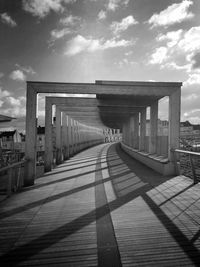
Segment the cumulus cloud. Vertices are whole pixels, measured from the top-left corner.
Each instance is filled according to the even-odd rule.
[[[27,74],[35,74],[36,73],[31,66],[22,66],[19,64],[15,64],[16,68],[17,68],[22,71],[26,73]]]
[[[189,78],[183,84],[181,101],[182,111],[182,120],[188,120],[193,123],[200,123],[200,110],[199,106],[200,100],[199,90],[200,84],[200,79],[198,76],[194,75],[189,75]]]
[[[117,9],[121,6],[127,6],[129,2],[129,0],[108,0],[108,3],[106,5],[107,10],[111,11],[115,11]]]
[[[106,10],[101,10],[98,14],[98,19],[101,20],[105,19],[107,15],[107,12],[114,12],[118,9],[123,7],[127,7],[130,0],[106,0],[105,9]]]
[[[59,20],[60,25],[62,25],[62,28],[58,29],[56,29],[52,30],[50,34],[51,34],[51,38],[49,42],[51,44],[55,43],[53,42],[55,41],[62,38],[67,35],[75,32],[79,24],[80,26],[81,18],[76,16],[70,15],[65,17],[64,17]]]
[[[192,62],[192,68],[195,69],[200,69],[200,51],[196,52],[198,53],[193,54],[191,58]]]
[[[138,24],[138,23],[131,14],[130,16],[128,16],[124,18],[119,22],[116,22],[116,21],[112,23],[110,27],[114,34],[119,34],[119,33],[124,31],[128,29],[131,25]]]
[[[176,31],[167,32],[164,36],[163,34],[159,34],[156,38],[156,40],[160,42],[161,41],[167,41],[167,45],[168,47],[172,47],[176,45],[180,39],[183,32],[183,31],[184,30],[180,29]]]
[[[4,75],[4,73],[0,72],[0,80]]]
[[[186,70],[189,74],[193,70],[198,70],[200,67],[200,48],[199,44],[200,36],[200,26],[198,27],[193,27],[186,31],[180,30],[169,32],[163,35],[158,35],[156,39],[159,42],[165,42],[165,44],[160,47],[156,48],[150,58],[149,63],[154,64],[160,64],[161,68],[166,67],[173,69],[180,70]]]
[[[157,47],[152,55],[149,63],[152,64],[160,64],[164,62],[168,57],[167,52],[168,54],[168,49],[165,47],[159,47],[158,49]]]
[[[200,40],[200,26],[196,26],[198,27],[193,27],[186,31],[183,37],[178,44],[179,48],[181,49],[185,52],[193,52],[200,49],[200,44],[199,46]]]
[[[65,53],[65,55],[70,56],[72,56],[80,53],[84,51],[89,52],[93,52],[99,50],[105,50],[111,48],[121,47],[125,47],[130,46],[134,44],[134,41],[130,41],[122,39],[120,40],[113,39],[105,41],[106,40],[100,39],[101,40],[97,39],[89,38],[88,39],[80,35],[77,35],[77,36],[68,42],[67,45]]]
[[[191,73],[188,75],[188,79],[184,82],[184,86],[194,85],[198,85],[198,89],[200,85],[200,73]]]
[[[6,90],[3,90],[0,86],[0,94],[1,98],[3,98],[9,96],[10,96],[10,92]]]
[[[26,79],[26,75],[22,72],[24,71],[19,70],[15,70],[11,72],[10,77],[12,80],[21,81],[25,81]]]
[[[40,18],[44,18],[46,16],[51,12],[49,11],[59,12],[63,12],[64,10],[64,4],[68,4],[69,3],[77,1],[75,0],[35,0],[23,0],[23,9],[28,12],[32,14],[32,15]]]
[[[66,17],[60,19],[60,23],[65,26],[72,26],[80,22],[81,20],[81,18],[77,16],[70,15]]]
[[[17,26],[17,23],[12,19],[10,15],[9,16],[6,12],[4,13],[3,13],[0,15],[1,19],[1,21],[5,24],[10,25],[8,26],[13,27]]]
[[[98,19],[100,20],[104,20],[106,17],[106,11],[102,10],[98,13]]]
[[[60,30],[56,29],[51,31],[51,37],[52,41],[56,41],[54,40],[60,39],[69,34],[72,33],[72,32],[73,31],[68,28],[64,28]]]
[[[25,106],[26,98],[23,96],[17,97],[13,97],[11,93],[9,91],[5,90],[3,90],[0,86],[0,94],[1,98],[0,105],[0,112],[1,114],[15,117],[17,116],[21,116],[25,115]]]
[[[31,68],[33,67],[27,66],[29,67],[25,66],[22,66],[18,64],[15,64],[15,65],[17,69],[11,72],[10,77],[12,80],[21,81],[25,81],[26,79],[26,75],[29,74],[35,74],[35,71]]]
[[[153,14],[153,15],[148,21],[148,23],[152,25],[152,27],[160,26],[164,26],[166,27],[173,24],[182,22],[182,21],[190,19],[194,17],[194,15],[193,13],[189,11],[189,7],[194,3],[190,0],[184,0],[180,3],[176,3],[169,6],[158,14]]]

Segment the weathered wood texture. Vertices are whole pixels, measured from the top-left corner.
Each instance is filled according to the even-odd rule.
[[[73,159],[64,163],[38,180],[32,188],[25,189],[20,193],[5,201],[0,203],[0,258],[1,266],[97,266],[102,267],[109,266],[198,266],[200,259],[200,234],[199,230],[200,218],[200,199],[199,195],[200,185],[193,185],[191,179],[182,176],[172,177],[164,177],[134,160],[120,150],[117,145],[101,145],[76,155]]]

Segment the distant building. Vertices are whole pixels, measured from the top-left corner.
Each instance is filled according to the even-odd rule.
[[[200,143],[200,125],[193,125],[193,134],[195,138],[195,139],[199,140]]]
[[[37,129],[37,151],[44,151],[45,149],[45,127],[43,127],[39,126]]]
[[[188,121],[184,121],[186,122],[181,122],[180,125],[180,136],[183,137],[189,137],[187,138],[191,137],[192,139],[193,135],[193,125]]]
[[[0,133],[0,142],[2,150],[11,150],[11,151],[15,150],[19,150],[18,144],[22,142],[20,133],[16,130],[12,130],[14,131],[5,131]]]

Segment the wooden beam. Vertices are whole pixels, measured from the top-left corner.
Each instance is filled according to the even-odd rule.
[[[81,107],[97,107],[102,108],[113,107],[125,107],[129,108],[134,107],[141,107],[139,108],[145,107],[149,105],[156,100],[154,99],[156,98],[150,98],[140,99],[138,100],[137,98],[133,99],[122,99],[124,98],[118,99],[103,99],[76,97],[51,97],[47,96],[45,100],[51,102],[52,105],[65,105],[71,107],[76,107],[80,108]],[[155,99],[157,100],[158,98]]]
[[[27,84],[30,84],[33,89],[34,89],[36,93],[50,93],[85,94],[94,94],[117,95],[125,95],[146,96],[150,95],[161,96],[168,96],[181,86],[181,83],[177,83],[143,82],[133,82],[125,84],[117,82],[110,84],[106,84],[106,80],[101,84],[95,83],[97,84],[91,83],[68,83],[46,82],[28,81]]]

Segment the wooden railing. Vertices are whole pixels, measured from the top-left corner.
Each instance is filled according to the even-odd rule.
[[[0,180],[3,177],[7,176],[7,188],[6,193],[8,197],[11,196],[11,195],[13,191],[17,191],[22,185],[22,183],[20,181],[20,171],[23,164],[27,162],[27,160],[23,160],[18,162],[10,164],[7,166],[0,169]],[[19,174],[18,172],[17,179],[15,186],[13,186],[12,179],[13,181],[13,176],[14,172],[13,172],[15,168],[18,168]],[[5,174],[5,175],[2,174],[6,173]]]
[[[174,152],[177,171],[177,173],[179,168],[180,172],[180,173],[184,175],[192,178],[195,184],[199,182],[200,182],[200,153],[196,152],[189,151],[177,149]]]

